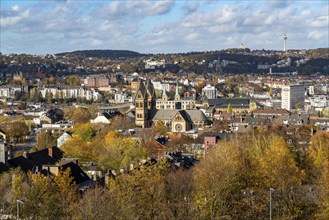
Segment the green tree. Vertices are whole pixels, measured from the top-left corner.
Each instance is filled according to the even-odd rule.
[[[297,109],[301,109],[302,107],[301,103],[300,102],[296,104],[295,107]]]
[[[232,106],[230,102],[228,105],[227,111],[228,113],[232,113],[232,110],[233,112]]]

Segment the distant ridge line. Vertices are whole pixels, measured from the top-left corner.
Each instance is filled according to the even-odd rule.
[[[100,50],[96,49],[98,50],[77,50],[77,51],[58,53],[54,55],[60,56],[71,55],[78,55],[87,57],[102,58],[110,58],[114,59],[127,58],[132,58],[144,56],[144,55],[134,51],[126,50]]]

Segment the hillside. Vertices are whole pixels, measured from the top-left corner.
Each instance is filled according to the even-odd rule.
[[[55,54],[58,56],[77,55],[87,57],[101,58],[118,59],[134,58],[138,57],[143,56],[143,55],[137,52],[126,50],[78,50],[80,51],[67,52]]]

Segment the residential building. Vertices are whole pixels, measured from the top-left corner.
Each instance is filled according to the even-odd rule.
[[[105,113],[98,113],[98,115],[95,119],[91,119],[90,122],[91,124],[95,124],[99,123],[104,124],[108,124],[112,123],[110,121],[111,117],[110,114],[103,112]]]
[[[228,98],[218,98],[216,99],[210,99],[206,101],[205,105],[207,105],[210,107],[215,107],[216,111],[226,111],[228,110],[228,106],[231,105],[233,113],[234,112],[250,112],[258,108],[256,102],[249,99],[241,98],[232,99]]]
[[[301,107],[299,108],[304,109],[305,99],[305,86],[303,85],[292,85],[288,86],[283,86],[282,89],[281,100],[282,98],[282,104],[281,108],[289,111],[298,108],[296,107]]]
[[[57,139],[57,147],[59,148],[63,146],[67,140],[71,139],[71,135],[69,133],[65,132],[58,138]]]
[[[212,86],[209,84],[203,88],[202,91],[202,96],[206,96],[209,99],[215,99],[217,96],[217,89],[213,86]]]
[[[8,157],[8,153],[6,141],[6,133],[2,130],[0,128],[0,163],[2,162],[3,164],[7,164]]]
[[[115,103],[125,103],[126,99],[127,101],[128,95],[125,93],[119,92],[121,93],[115,93],[114,99],[115,101]]]

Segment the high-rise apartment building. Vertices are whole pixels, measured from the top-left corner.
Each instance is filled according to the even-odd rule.
[[[304,109],[305,97],[305,86],[303,85],[291,85],[289,86],[284,86],[282,87],[281,98],[282,102],[281,103],[281,108],[284,109],[288,110],[288,111],[299,108]]]
[[[213,99],[217,98],[217,89],[215,87],[208,84],[208,85],[203,88],[202,91],[202,95],[205,96],[209,99]]]

